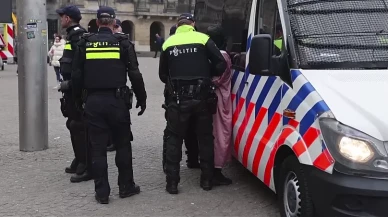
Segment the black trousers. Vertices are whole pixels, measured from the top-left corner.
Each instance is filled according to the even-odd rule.
[[[85,103],[85,114],[88,132],[92,166],[92,172],[95,184],[95,190],[98,196],[103,197],[108,197],[110,193],[110,187],[108,179],[108,173],[107,154],[106,150],[110,140],[110,135],[116,147],[115,163],[118,168],[118,185],[133,185],[132,153],[131,142],[133,138],[130,127],[130,116],[129,109],[123,99],[115,97],[113,90],[112,92],[101,92],[90,94]]]
[[[201,177],[203,179],[213,179],[214,161],[214,141],[212,119],[212,114],[208,111],[208,107],[205,101],[197,100],[182,100],[179,105],[175,101],[171,100],[168,104],[167,113],[167,125],[168,137],[166,143],[166,170],[167,180],[173,180],[179,182],[180,180],[180,162],[182,158],[182,146],[183,140],[186,136],[190,125],[190,121],[193,121],[195,125],[195,133],[197,136],[199,148],[200,163],[202,172]]]
[[[66,125],[69,130],[73,149],[76,161],[78,165],[77,168],[76,173],[80,175],[86,171],[88,163],[87,162],[87,145],[86,136],[85,125],[82,112],[78,110],[75,106],[75,102],[71,92],[67,92],[63,96],[66,102],[65,107],[68,118],[66,122]]]
[[[199,150],[197,136],[195,132],[195,124],[194,120],[190,120],[189,122],[190,122],[184,139],[184,143],[187,151],[185,152],[187,156],[187,162],[191,162],[195,163],[198,162],[199,154]],[[164,167],[166,160],[166,146],[168,135],[168,130],[166,125],[163,136],[163,147],[162,164]],[[167,92],[167,87],[165,87],[164,94],[165,100],[164,104],[167,106],[169,102],[170,99]],[[167,109],[165,112],[165,118],[167,122]]]

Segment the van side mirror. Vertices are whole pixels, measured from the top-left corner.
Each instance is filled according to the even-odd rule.
[[[273,42],[272,38],[270,34],[259,34],[255,36],[254,36],[251,42],[250,52],[249,59],[249,71],[250,73],[256,75],[269,76],[276,75],[271,70],[272,54],[273,46]]]

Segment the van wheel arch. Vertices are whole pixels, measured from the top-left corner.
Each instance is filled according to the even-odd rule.
[[[298,159],[291,148],[286,145],[282,145],[279,149],[275,157],[274,168],[274,178],[275,186],[278,199],[281,217],[289,217],[286,213],[284,194],[285,190],[285,184],[290,174],[294,174],[295,183],[297,183],[298,187],[300,202],[300,212],[295,216],[302,217],[311,217],[315,216],[314,208],[309,189],[308,183],[305,176],[304,171]]]

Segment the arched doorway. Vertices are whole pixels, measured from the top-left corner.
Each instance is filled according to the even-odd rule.
[[[159,45],[156,44],[156,34],[158,34],[162,37],[164,38],[164,27],[163,23],[162,23],[158,21],[154,21],[150,26],[150,49],[151,51],[155,51],[157,50]]]
[[[96,19],[93,19],[89,22],[88,27],[88,32],[91,33],[97,33],[98,31],[98,27],[96,21]]]
[[[133,22],[129,20],[126,20],[122,22],[122,32],[126,34],[129,34],[129,39],[132,41],[136,40],[135,39],[135,31],[134,24]]]

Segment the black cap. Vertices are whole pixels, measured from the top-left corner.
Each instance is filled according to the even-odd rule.
[[[170,33],[169,34],[170,36],[175,34],[177,27],[176,25],[172,26],[170,29]]]
[[[97,12],[97,18],[114,18],[116,17],[114,9],[110,7],[104,6],[100,6],[100,7]]]
[[[193,22],[195,22],[194,17],[192,14],[188,13],[184,13],[180,15],[178,19],[178,21],[183,20],[184,19],[189,20]]]
[[[118,19],[116,19],[116,25],[114,26],[118,27],[121,26],[121,21]]]
[[[66,15],[73,19],[77,20],[81,20],[82,18],[80,10],[74,5],[70,5],[56,10],[56,13],[60,15]]]

